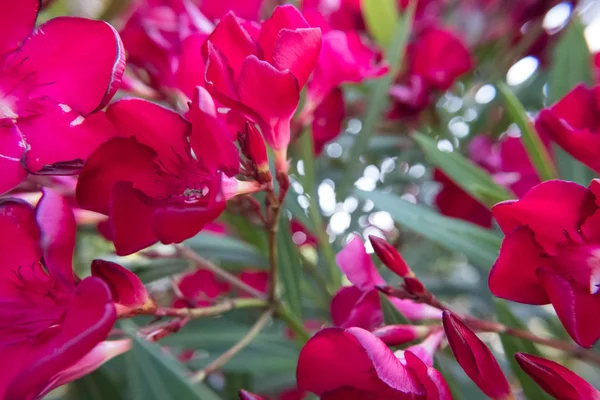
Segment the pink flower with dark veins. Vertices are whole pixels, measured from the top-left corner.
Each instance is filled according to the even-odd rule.
[[[102,142],[115,134],[114,129],[101,112],[96,112],[105,106],[115,94],[125,67],[125,60],[122,43],[116,31],[107,22],[71,17],[57,17],[34,29],[40,2],[36,0],[3,1],[0,7],[0,167],[2,174],[0,181],[0,193],[7,192],[21,182],[28,174],[68,174],[77,173],[90,153]]]

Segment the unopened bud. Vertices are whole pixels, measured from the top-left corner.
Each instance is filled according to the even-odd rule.
[[[244,132],[238,132],[238,139],[242,152],[253,164],[256,174],[256,180],[262,183],[271,182],[272,178],[269,165],[265,143],[263,137],[254,124],[247,122],[245,123]]]
[[[387,267],[394,273],[403,278],[409,276],[414,276],[413,272],[410,269],[397,250],[383,239],[375,236],[370,235],[369,239],[377,256],[383,263]]]
[[[425,326],[401,325],[388,325],[373,331],[373,334],[379,338],[385,343],[390,346],[398,346],[426,336],[430,329],[429,327]]]

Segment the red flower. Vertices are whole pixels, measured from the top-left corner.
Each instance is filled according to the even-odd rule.
[[[330,309],[333,322],[337,326],[346,328],[355,326],[371,330],[383,322],[383,318],[377,286],[385,284],[359,238],[355,236],[336,257],[338,265],[353,285],[341,288],[335,295],[331,302]],[[442,312],[428,305],[415,303],[411,300],[402,300],[390,296],[390,300],[408,319],[415,320],[440,318]]]
[[[200,2],[200,9],[205,16],[212,20],[217,20],[223,17],[227,12],[232,11],[241,18],[249,20],[258,20],[259,16],[264,0],[223,0],[217,1],[205,0]]]
[[[231,177],[237,173],[239,168],[239,155],[226,127],[217,118],[214,104],[204,89],[199,88],[186,120],[176,113],[160,106],[139,99],[125,99],[112,104],[106,111],[108,117],[123,134],[132,136],[114,138],[102,144],[88,160],[80,176],[77,188],[77,199],[82,208],[98,212],[109,216],[110,233],[118,254],[125,255],[138,251],[158,241],[166,244],[180,242],[198,233],[204,225],[218,217],[224,209],[226,200],[239,192],[259,190],[259,185],[254,182],[239,182]]]
[[[230,291],[230,287],[229,283],[218,280],[214,273],[206,269],[198,269],[192,273],[184,275],[177,284],[178,291],[181,297],[175,300],[174,307],[201,307],[210,305],[219,297],[226,294]]]
[[[71,264],[75,242],[75,219],[65,200],[54,192],[46,191],[35,212],[30,205],[19,200],[3,199],[0,203],[0,256],[3,266],[0,275],[0,348],[2,348],[3,362],[0,368],[0,397],[7,400],[23,400],[39,398],[52,389],[91,371],[112,356],[128,348],[117,343],[109,342],[101,343],[107,336],[117,316],[114,301],[133,298],[133,290],[121,287],[122,280],[116,281],[109,276],[106,282],[95,276],[80,280],[73,273]],[[111,299],[112,288],[117,288],[121,296],[115,300]],[[143,305],[130,302],[127,306]],[[117,308],[123,308],[125,304],[116,304]]]
[[[545,391],[549,394],[558,399],[571,400],[600,400],[600,392],[579,376],[565,367],[553,361],[524,353],[516,353],[515,358],[523,370]]]
[[[364,30],[364,24],[361,8],[360,0],[342,0],[334,2],[327,0],[301,0],[301,9],[303,14],[311,26],[317,26],[321,28],[324,33],[331,29],[346,31]]]
[[[506,236],[502,244],[499,257],[490,272],[489,285],[491,292],[496,296],[521,303],[539,305],[552,303],[559,318],[572,338],[581,346],[590,347],[600,336],[600,323],[595,316],[600,308],[600,296],[598,292],[600,277],[598,258],[600,247],[599,213],[600,197],[600,181],[593,180],[588,189],[575,183],[555,180],[542,183],[534,187],[521,200],[500,202],[491,210]]]
[[[314,153],[317,155],[321,154],[326,144],[334,139],[342,133],[342,124],[345,117],[345,104],[342,90],[339,87],[331,91],[316,108],[313,113],[312,120],[312,132],[314,144]]]
[[[459,319],[448,311],[445,311],[443,317],[443,323],[449,344],[456,359],[465,372],[478,387],[489,397],[493,399],[513,399],[509,384],[497,361],[486,345]]]
[[[277,152],[277,170],[287,170],[286,152],[290,137],[290,121],[298,105],[300,91],[315,67],[321,45],[321,31],[317,28],[311,28],[298,11],[291,5],[277,7],[270,18],[263,22],[258,33],[231,13],[226,14],[209,37],[204,49],[206,60],[206,87],[216,99],[223,104],[243,113],[260,126],[266,141]]]
[[[394,353],[378,338],[366,330],[357,327],[348,329],[332,328],[323,329],[312,337],[301,350],[297,370],[297,383],[299,389],[309,391],[329,400],[366,399],[378,400],[424,398],[447,400],[452,398],[446,382],[439,372],[432,367],[433,355],[443,336],[442,333],[435,334],[419,345]]]
[[[96,146],[115,133],[103,114],[94,112],[105,106],[115,93],[124,69],[124,55],[121,42],[115,30],[108,23],[79,18],[63,17],[55,18],[34,29],[40,1],[35,0],[1,2],[0,15],[0,168],[3,172],[0,181],[0,193],[4,193],[19,184],[29,173],[42,174],[62,174],[76,172]]]
[[[558,102],[549,108],[541,111],[536,121],[536,127],[539,132],[545,134],[554,140],[566,151],[578,160],[598,172],[600,171],[600,159],[598,149],[600,145],[600,87],[588,88],[583,85],[579,85]]]
[[[253,288],[264,293],[267,293],[268,286],[269,280],[269,276],[268,272],[264,271],[250,270],[243,270],[239,276],[240,280],[247,284]],[[244,293],[240,293],[240,297],[251,297],[248,293],[242,292]]]
[[[309,246],[317,246],[317,238],[309,231],[306,228],[303,224],[292,218],[290,225],[292,236],[294,243],[300,246],[306,245]]]
[[[170,97],[173,91],[180,92],[189,98],[193,96],[195,87],[204,85],[204,63],[200,50],[208,35],[213,30],[213,24],[201,14],[200,10],[193,3],[186,0],[149,0],[141,2],[135,2],[129,12],[129,16],[120,34],[128,54],[128,64],[136,72],[143,71],[149,78],[148,85]]]

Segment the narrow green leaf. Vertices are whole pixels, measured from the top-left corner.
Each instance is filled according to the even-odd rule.
[[[508,199],[515,198],[515,195],[505,188],[495,183],[490,175],[484,170],[457,152],[443,152],[438,149],[437,142],[433,139],[421,133],[414,133],[412,136],[419,145],[431,163],[446,173],[452,180],[484,205],[490,207],[499,202]]]
[[[105,369],[103,365],[101,368],[69,384],[67,393],[66,400],[123,400],[124,398],[122,391],[118,384],[112,379]]]
[[[525,109],[509,87],[504,82],[498,82],[497,87],[504,100],[505,109],[510,117],[520,128],[522,141],[530,160],[535,168],[540,180],[544,181],[558,178],[557,171],[551,158],[547,150],[530,120]]]
[[[533,343],[529,341],[508,335],[501,334],[500,337],[507,359],[513,373],[518,379],[521,385],[526,398],[532,400],[542,400],[551,398],[520,368],[514,357],[515,352],[523,352],[534,355],[541,356]],[[508,306],[504,301],[496,300],[496,314],[499,321],[508,326],[519,329],[527,329],[521,322],[512,312]]]
[[[203,383],[192,384],[187,377],[187,372],[180,363],[156,344],[148,342],[138,336],[136,332],[137,325],[129,319],[121,322],[121,327],[129,334],[133,341],[133,348],[127,355],[130,364],[128,367],[130,396],[131,400],[177,400],[181,399],[198,400],[220,400],[219,396]]]
[[[302,278],[302,267],[298,248],[294,243],[292,239],[290,226],[286,212],[282,212],[279,220],[276,244],[277,246],[277,258],[279,275],[283,291],[282,296],[293,314],[300,318],[302,314],[302,309],[300,285],[300,281]]]
[[[390,45],[393,39],[395,29],[398,24],[400,17],[398,11],[396,0],[363,0],[361,3],[362,12],[368,31],[380,45],[386,47]]]
[[[563,97],[578,84],[583,83],[593,85],[593,74],[592,59],[588,45],[584,35],[584,26],[577,18],[573,18],[555,47],[550,68],[548,83],[548,99],[550,103],[554,103]],[[557,166],[563,179],[573,181],[586,186],[595,175],[590,169],[557,146],[554,149]]]
[[[357,190],[357,195],[364,199],[373,201],[377,209],[388,212],[394,220],[403,227],[419,234],[451,250],[465,254],[473,264],[479,267],[484,271],[488,271],[497,258],[500,246],[501,236],[495,232],[481,228],[473,224],[457,219],[445,217],[425,206],[414,204],[402,199],[396,195],[377,191],[368,192]]]
[[[348,163],[343,178],[339,180],[341,187],[337,190],[340,199],[344,199],[353,186],[361,167],[360,157],[368,146],[370,139],[376,131],[382,115],[388,104],[388,91],[398,72],[402,67],[407,43],[411,33],[416,1],[412,1],[409,6],[399,19],[390,44],[386,49],[386,60],[391,67],[389,73],[371,84],[370,90],[365,101],[367,108],[362,122],[362,128],[349,150]],[[378,4],[382,0],[370,0],[369,2]]]
[[[379,293],[383,315],[385,325],[404,324],[411,324],[402,314],[392,303],[386,295],[382,293]]]
[[[201,233],[187,240],[183,243],[190,247],[199,254],[208,259],[230,264],[240,265],[246,268],[249,266],[266,269],[268,266],[268,262],[265,256],[258,251],[255,247],[237,239],[229,236],[222,236],[206,233]]]
[[[140,265],[133,265],[129,268],[145,283],[149,283],[170,276],[184,272],[190,268],[189,262],[182,260],[160,259],[156,259]]]

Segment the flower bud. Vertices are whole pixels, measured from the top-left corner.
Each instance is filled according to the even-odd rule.
[[[514,399],[507,380],[498,363],[493,355],[486,345],[459,319],[450,312],[446,311],[443,314],[443,323],[450,347],[456,359],[465,372],[469,377],[488,397],[498,400]]]
[[[244,132],[238,132],[238,141],[244,155],[252,162],[257,174],[256,178],[259,182],[264,183],[270,182],[272,178],[271,176],[265,143],[261,134],[255,125],[247,121],[245,122]]]
[[[373,334],[376,336],[389,346],[396,346],[404,344],[423,337],[431,330],[425,326],[401,325],[388,325],[373,331]]]
[[[369,239],[377,256],[384,264],[387,267],[394,273],[403,278],[409,276],[414,276],[413,272],[410,269],[397,250],[395,249],[388,243],[385,240],[375,236],[369,236]]]
[[[578,375],[561,365],[555,362],[539,357],[524,353],[516,353],[515,358],[521,368],[546,392],[555,398],[560,399],[581,399],[600,400],[600,392]]]

